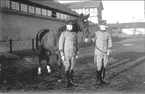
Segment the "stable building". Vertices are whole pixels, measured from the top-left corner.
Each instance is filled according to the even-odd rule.
[[[10,39],[15,40],[23,40],[28,39],[35,38],[36,35],[38,31],[44,28],[47,28],[51,30],[56,30],[62,26],[64,25],[67,20],[74,19],[79,16],[78,14],[65,6],[61,4],[57,3],[53,1],[49,2],[38,0],[0,0],[0,36],[0,40],[6,40]]]

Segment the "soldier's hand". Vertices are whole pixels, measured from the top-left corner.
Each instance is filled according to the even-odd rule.
[[[88,43],[90,41],[88,40],[90,39],[86,38],[83,40]]]
[[[65,61],[65,56],[61,56],[62,61]]]
[[[108,56],[111,55],[112,52],[110,48],[109,50],[108,48],[107,53]]]
[[[79,52],[77,52],[76,59],[79,57]]]

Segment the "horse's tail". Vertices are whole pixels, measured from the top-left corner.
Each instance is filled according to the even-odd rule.
[[[47,34],[49,31],[49,29],[43,29],[39,31],[36,36],[36,48],[39,52],[40,49],[41,43],[41,41],[45,34]]]
[[[39,36],[39,35],[42,30],[41,30],[37,33],[36,38],[36,49],[39,50],[39,46],[41,45],[37,45],[40,44]],[[39,42],[39,43],[38,43],[38,42]]]

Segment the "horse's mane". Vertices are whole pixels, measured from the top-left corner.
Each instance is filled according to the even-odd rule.
[[[79,30],[80,32],[80,28],[78,24],[78,19],[73,19],[75,20],[70,20],[66,22],[66,24],[70,22],[72,22],[73,27],[74,28],[70,31],[78,33]],[[63,31],[67,30],[66,29],[66,25],[63,26],[58,29],[59,36]]]

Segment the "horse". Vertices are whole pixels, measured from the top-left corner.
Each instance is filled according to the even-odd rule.
[[[59,38],[62,32],[66,30],[66,25],[63,26],[58,29],[59,30],[53,31],[52,32],[48,29],[43,29],[39,31],[36,35],[36,48],[38,53],[39,63],[38,71],[38,75],[42,75],[41,68],[45,67],[46,70],[47,68],[47,73],[51,73],[50,65],[49,63],[50,57],[53,51],[54,52],[56,53],[57,61],[57,63],[60,70],[62,66],[62,61],[60,55],[60,53],[58,49],[58,44]],[[79,17],[73,20],[70,20],[67,22],[72,21],[74,29],[77,33],[80,32],[82,32],[83,37],[88,37],[89,33],[89,22],[88,20],[89,14],[87,15],[80,14]],[[42,66],[43,63],[46,66]]]

